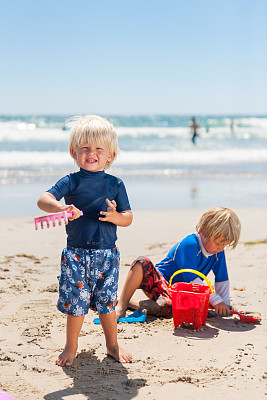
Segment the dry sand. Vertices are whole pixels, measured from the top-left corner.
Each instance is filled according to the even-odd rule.
[[[61,251],[65,244],[65,232],[63,226],[35,231],[32,217],[1,218],[0,283],[0,390],[6,391],[17,400],[61,399],[78,400],[114,400],[145,399],[149,400],[176,399],[263,399],[267,396],[266,381],[267,376],[266,347],[266,310],[267,208],[236,209],[242,223],[242,233],[240,243],[236,250],[227,252],[228,267],[231,280],[231,299],[239,310],[261,312],[262,322],[258,325],[241,323],[238,317],[224,318],[218,317],[210,318],[201,331],[182,328],[174,329],[172,319],[157,319],[150,317],[146,324],[118,324],[118,336],[120,345],[132,353],[135,358],[132,364],[122,365],[105,356],[104,337],[100,326],[93,324],[94,312],[87,315],[80,337],[78,354],[72,367],[61,368],[55,365],[55,358],[62,349],[65,341],[65,316],[56,310],[57,292],[57,276],[60,270],[59,261]],[[121,251],[121,272],[119,286],[120,291],[131,262],[137,255],[147,255],[155,262],[159,261],[176,241],[193,232],[195,224],[204,210],[189,209],[170,211],[135,211],[134,223],[129,228],[120,228],[118,244]],[[139,290],[137,296],[144,297]]]

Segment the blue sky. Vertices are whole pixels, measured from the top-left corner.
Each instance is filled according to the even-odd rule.
[[[1,53],[0,73],[1,79],[0,102],[0,114],[13,114],[60,113],[66,114],[87,113],[118,114],[267,114],[267,1],[263,0],[185,0],[57,0],[1,0],[0,5],[0,35]]]

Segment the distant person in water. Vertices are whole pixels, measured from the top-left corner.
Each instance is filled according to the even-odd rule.
[[[231,133],[233,136],[234,132],[234,121],[235,120],[231,119],[230,126]]]
[[[197,143],[196,142],[196,137],[199,136],[199,129],[200,125],[196,122],[195,117],[192,117],[192,119],[190,125],[192,136],[192,138],[191,139],[193,144]]]

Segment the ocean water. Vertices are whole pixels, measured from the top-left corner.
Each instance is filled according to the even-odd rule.
[[[111,169],[107,171],[122,178],[126,185],[133,209],[201,207],[211,207],[224,204],[229,207],[267,205],[267,116],[196,116],[200,129],[196,144],[192,144],[189,126],[191,117],[175,115],[158,115],[156,116],[106,116],[113,121],[118,133],[120,152]],[[18,116],[0,116],[0,215],[33,215],[37,213],[36,200],[43,191],[47,189],[62,176],[77,169],[68,152],[69,130],[67,123],[69,116],[42,115],[38,116]]]

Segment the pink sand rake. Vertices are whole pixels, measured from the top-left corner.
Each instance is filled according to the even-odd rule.
[[[52,222],[54,228],[56,225],[56,221],[58,221],[58,223],[61,227],[62,222],[62,218],[64,220],[65,224],[65,226],[68,222],[68,218],[71,218],[73,214],[71,212],[63,211],[61,212],[55,213],[42,216],[34,218],[35,227],[36,231],[38,229],[38,225],[36,224],[40,223],[41,225],[41,229],[45,228],[44,227],[44,222],[45,222],[48,229],[50,226],[50,222]],[[81,217],[83,215],[82,211],[81,213]]]

